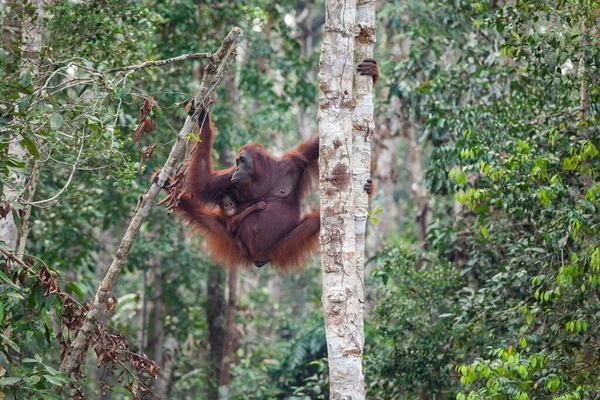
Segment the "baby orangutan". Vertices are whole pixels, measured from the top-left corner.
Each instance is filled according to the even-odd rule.
[[[266,201],[261,201],[250,206],[238,213],[238,206],[235,201],[233,196],[230,194],[225,194],[220,201],[221,215],[222,219],[225,223],[227,232],[234,236],[239,227],[240,223],[250,214],[257,211],[266,209],[267,205]],[[242,256],[248,257],[248,250],[239,238],[236,237],[235,241],[241,252]]]

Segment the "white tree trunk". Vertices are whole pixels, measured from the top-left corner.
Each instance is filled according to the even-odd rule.
[[[322,272],[322,299],[325,323],[330,377],[330,399],[361,400],[365,398],[365,391],[362,358],[364,342],[363,314],[364,310],[363,276],[364,258],[364,234],[368,201],[363,186],[370,174],[370,132],[374,127],[372,120],[372,84],[365,78],[361,78],[357,91],[353,91],[355,63],[355,56],[371,55],[373,51],[363,46],[364,34],[359,35],[359,53],[355,54],[355,35],[360,32],[357,28],[357,10],[355,1],[327,0],[324,39],[321,53],[319,77],[319,114],[320,156],[319,160],[320,178]],[[365,28],[371,24],[371,16],[363,8],[358,26]],[[353,122],[357,129],[353,140]]]
[[[353,150],[352,161],[353,183],[353,195],[355,211],[356,265],[361,281],[364,282],[365,253],[365,241],[367,214],[369,202],[367,193],[363,190],[363,186],[371,176],[371,144],[375,127],[373,115],[374,110],[373,95],[373,82],[370,76],[360,76],[354,68],[355,77],[353,97],[355,106],[352,119],[353,127]],[[355,39],[354,65],[367,58],[372,58],[375,39],[375,0],[357,0],[357,20],[358,34]],[[360,297],[364,302],[363,283]]]

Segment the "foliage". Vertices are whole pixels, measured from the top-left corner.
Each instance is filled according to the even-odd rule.
[[[368,375],[374,377],[368,385],[368,397],[388,399],[399,398],[402,393],[425,389],[428,395],[437,397],[452,389],[451,374],[456,350],[452,338],[465,335],[464,326],[454,324],[453,319],[459,312],[456,293],[460,288],[460,274],[445,260],[431,260],[421,269],[414,268],[418,261],[419,252],[400,244],[384,249],[380,269],[376,269],[371,273],[380,278],[383,284],[379,289],[379,304],[375,309],[376,320],[367,337],[367,351],[366,368]]]
[[[594,398],[598,396],[597,353],[595,324],[597,316],[598,198],[597,175],[598,161],[597,98],[598,38],[596,33],[598,6],[595,2],[521,1],[516,3],[436,1],[403,3],[403,18],[388,17],[399,28],[401,39],[411,38],[409,56],[395,67],[392,96],[399,96],[410,120],[418,124],[431,149],[427,174],[428,188],[436,200],[435,221],[429,228],[430,259],[447,259],[461,271],[461,288],[450,305],[453,315],[452,326],[445,331],[453,352],[448,357],[459,366],[453,371],[435,368],[447,378],[458,372],[463,388],[457,399]],[[384,298],[379,307],[385,317],[395,315],[401,304],[411,298],[400,291],[398,299]],[[382,357],[382,365],[393,371],[412,372],[418,369],[404,365],[406,358]],[[456,379],[430,383],[442,393],[455,387]],[[459,215],[445,198],[449,195],[464,206]],[[398,385],[402,397],[424,392]],[[427,334],[436,333],[436,325],[428,325]],[[396,340],[392,351],[399,351],[401,341]],[[431,341],[418,348],[425,351]],[[377,377],[385,376],[379,366]],[[382,330],[384,340],[391,334]],[[415,381],[427,382],[425,376]]]

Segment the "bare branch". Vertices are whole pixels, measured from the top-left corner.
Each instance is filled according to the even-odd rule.
[[[85,132],[81,139],[81,144],[76,160],[72,164],[72,169],[68,179],[64,186],[53,196],[50,198],[38,201],[33,202],[29,201],[21,201],[29,206],[36,206],[42,208],[48,208],[52,206],[57,202],[60,195],[68,188],[77,169],[78,164],[79,164],[84,146],[85,140]]]
[[[163,60],[149,61],[144,62],[140,64],[121,67],[113,68],[100,72],[105,75],[117,72],[130,71],[136,71],[143,68],[159,66],[179,61],[193,59],[212,58],[214,54],[208,53],[195,53],[191,54],[187,54]]]

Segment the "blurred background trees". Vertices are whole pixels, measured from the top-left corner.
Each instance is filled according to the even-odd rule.
[[[598,398],[598,280],[600,275],[598,149],[599,5],[592,1],[398,1],[378,2],[377,58],[383,73],[377,91],[372,170],[379,189],[371,203],[372,222],[369,226],[365,368],[368,397],[385,399]],[[211,110],[218,130],[215,147],[220,165],[231,165],[234,151],[245,143],[258,140],[278,155],[316,131],[316,79],[324,9],[322,1],[179,1],[29,2],[1,1],[3,38],[0,54],[0,178],[4,195],[0,212],[14,217],[18,237],[26,237],[23,258],[31,262],[32,274],[13,263],[0,269],[0,389],[7,397],[50,397],[49,386],[65,381],[56,371],[60,355],[62,303],[56,294],[47,295],[34,273],[46,266],[59,274],[61,288],[81,303],[92,297],[153,170],[165,160],[175,134],[186,116],[180,105],[193,95],[202,74],[203,60],[98,76],[93,72],[190,53],[214,51],[232,26],[243,28],[236,61],[219,87]],[[117,306],[102,321],[127,335],[134,345],[164,368],[153,390],[171,398],[217,398],[219,389],[233,399],[328,399],[326,348],[320,301],[320,270],[316,261],[294,274],[279,276],[267,268],[238,271],[236,278],[214,266],[204,252],[201,238],[185,235],[185,227],[159,207],[147,219],[116,289]],[[107,398],[129,398],[129,392],[89,353],[82,383],[87,398],[102,398],[101,377],[112,389]],[[139,148],[131,142],[143,98],[153,95],[156,101],[151,114],[157,129],[145,135]],[[224,338],[228,329],[233,336],[230,379],[222,379]],[[227,298],[233,293],[237,296],[235,325],[227,324]],[[153,143],[157,148],[138,173],[141,154]],[[17,249],[3,232],[4,249]],[[307,203],[306,210],[318,207],[316,194]],[[8,148],[18,142],[21,154]]]

